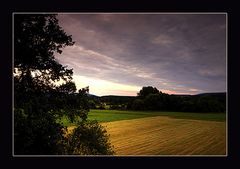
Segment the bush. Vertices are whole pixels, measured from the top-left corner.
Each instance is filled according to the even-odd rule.
[[[106,129],[102,126],[96,121],[82,121],[84,122],[80,122],[78,127],[73,130],[73,132],[68,135],[67,134],[66,152],[65,154],[88,155],[112,155],[114,154],[113,147],[112,147],[110,142],[109,141],[109,136],[107,133]]]

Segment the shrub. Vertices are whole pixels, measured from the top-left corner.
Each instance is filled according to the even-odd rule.
[[[109,136],[107,133],[106,129],[96,121],[84,121],[79,123],[78,127],[73,130],[68,136],[67,134],[66,152],[65,154],[88,155],[112,155],[114,154],[113,147],[109,141]]]

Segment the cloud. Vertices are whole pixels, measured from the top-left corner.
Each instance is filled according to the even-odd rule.
[[[189,89],[190,92],[200,92],[202,90],[191,88],[193,89]]]
[[[226,70],[225,70],[221,68],[222,69],[217,68],[213,68],[211,69],[201,69],[198,71],[199,75],[206,77],[215,77],[224,76],[226,74]]]
[[[63,50],[63,54],[55,56],[61,63],[74,69],[74,74],[90,78],[105,80],[109,82],[133,86],[140,86],[151,85],[166,91],[180,93],[193,93],[218,90],[222,91],[226,90],[226,19],[225,15],[189,14],[122,14],[63,14],[58,16],[60,24],[68,34],[70,34],[76,42],[73,47],[67,47]]]
[[[161,34],[157,36],[158,37],[153,38],[151,42],[154,44],[161,45],[169,45],[173,43],[174,43],[174,41],[171,37],[164,34]]]

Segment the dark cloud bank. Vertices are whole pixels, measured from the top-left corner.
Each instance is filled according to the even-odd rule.
[[[74,46],[65,48],[62,55],[57,55],[57,58],[61,63],[66,64],[74,69],[74,74],[109,81],[116,83],[131,85],[142,86],[150,85],[155,86],[160,90],[166,90],[178,93],[193,94],[207,92],[219,92],[226,91],[226,14],[59,14],[58,17],[60,24],[67,33],[72,35],[74,41],[76,42]]]

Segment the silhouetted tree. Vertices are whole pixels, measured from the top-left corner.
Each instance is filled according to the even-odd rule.
[[[145,104],[144,106],[146,110],[159,110],[163,107],[163,103],[161,98],[159,94],[149,94],[149,96],[148,94],[144,100],[144,104]]]
[[[106,138],[96,146],[102,147],[99,149],[97,148],[91,153],[91,147],[84,147],[90,151],[78,152],[81,154],[99,154],[108,152],[112,152],[103,130],[98,123],[91,123],[87,122],[87,116],[89,109],[87,97],[89,87],[79,90],[76,95],[76,87],[72,79],[73,71],[57,62],[54,56],[55,53],[62,54],[62,49],[66,46],[70,46],[74,44],[71,37],[66,34],[62,28],[58,25],[58,21],[56,15],[40,14],[15,14],[14,17],[14,148],[15,154],[65,154],[69,148],[67,144],[75,135],[76,131],[66,137],[67,128],[57,122],[57,119],[63,116],[67,116],[71,121],[75,121],[81,117],[78,128],[78,135],[82,131],[79,127],[88,126],[88,130],[83,132],[81,136],[92,141],[95,136]],[[63,83],[59,86],[55,84],[61,80]],[[88,144],[83,144],[83,146],[92,146]],[[90,135],[88,131],[92,133]]]
[[[143,87],[139,92],[140,93],[137,93],[138,96],[142,98],[145,98],[147,95],[152,94],[159,94],[160,93],[158,89],[156,87],[148,86],[147,87]]]

